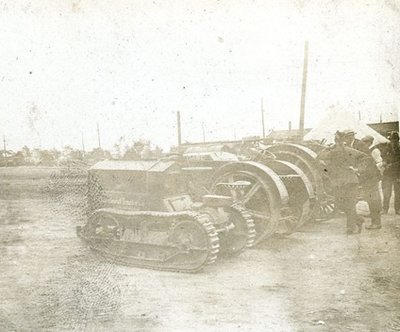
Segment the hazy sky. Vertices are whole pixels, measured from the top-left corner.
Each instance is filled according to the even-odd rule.
[[[207,139],[230,139],[261,134],[260,101],[263,96],[267,128],[287,128],[289,119],[298,128],[304,41],[309,39],[309,66],[306,105],[306,127],[314,126],[330,106],[339,106],[355,113],[362,112],[362,120],[378,123],[381,112],[384,121],[397,120],[400,103],[400,1],[323,1],[241,1],[237,0],[205,1],[94,0],[90,1],[44,0],[38,1],[0,1],[0,135],[6,134],[9,148],[17,149],[25,144],[31,147],[60,147],[68,144],[80,148],[82,131],[87,149],[97,146],[96,121],[100,123],[103,147],[110,148],[123,135],[128,139],[147,138],[165,148],[176,143],[176,111],[182,111],[183,140],[202,141],[202,122],[205,127]]]

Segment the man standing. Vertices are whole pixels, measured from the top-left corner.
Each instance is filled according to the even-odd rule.
[[[365,136],[362,140],[368,147],[374,160],[375,160],[376,166],[378,169],[382,177],[384,169],[384,165],[381,152],[378,147],[374,146],[373,145],[374,138],[373,137],[368,135],[369,136]]]
[[[383,211],[385,214],[388,213],[389,205],[392,193],[392,189],[394,189],[394,205],[396,214],[400,214],[400,155],[399,136],[399,132],[392,132],[389,136],[390,143],[387,144],[382,154],[383,160],[385,164],[385,169],[383,173],[382,185],[383,195],[384,196],[383,203]]]
[[[347,146],[351,148],[355,149],[369,155],[370,153],[368,146],[363,142],[355,137],[356,132],[352,131],[354,130],[348,129],[343,131],[343,139],[346,145]]]
[[[367,157],[364,159],[359,171],[359,182],[362,187],[363,195],[365,200],[369,205],[371,220],[371,225],[366,226],[366,229],[381,229],[381,200],[379,192],[379,186],[380,176],[379,171],[368,147],[367,144],[362,141],[355,138],[355,132],[352,130],[344,130],[344,140],[347,146],[366,154]]]
[[[358,177],[358,167],[367,156],[366,154],[354,149],[350,148],[345,145],[345,139],[346,133],[337,131],[335,135],[335,145],[320,152],[317,159],[322,161],[324,165],[324,170],[330,179],[332,184],[336,207],[345,213],[347,226],[347,234],[353,234],[360,233],[362,229],[363,218],[357,215],[356,206],[359,182]]]
[[[374,139],[372,136],[367,136],[362,139],[362,141],[368,148],[370,152],[370,158],[366,159],[365,169],[361,172],[360,181],[363,189],[364,199],[368,203],[370,212],[371,220],[371,225],[367,225],[365,228],[370,230],[375,229],[381,229],[381,216],[382,204],[379,189],[379,182],[381,177],[381,173],[379,170],[378,165],[382,168],[383,163],[379,149],[372,147]]]

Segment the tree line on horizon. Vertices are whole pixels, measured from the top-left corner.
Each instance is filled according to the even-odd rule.
[[[9,166],[22,166],[26,165],[41,166],[61,166],[71,164],[91,164],[98,161],[105,160],[130,160],[153,159],[161,158],[163,154],[163,150],[157,145],[153,147],[150,141],[146,140],[137,140],[132,142],[132,144],[124,144],[121,139],[118,143],[114,144],[112,150],[103,149],[99,147],[88,151],[83,151],[83,149],[75,149],[68,145],[59,150],[54,148],[52,149],[39,149],[37,148],[31,149],[26,145],[18,151],[8,150],[0,150],[0,167]]]

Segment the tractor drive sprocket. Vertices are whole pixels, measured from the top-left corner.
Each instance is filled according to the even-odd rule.
[[[224,207],[224,210],[227,216],[227,221],[221,225],[215,224],[219,236],[220,246],[220,254],[226,256],[235,255],[241,253],[246,248],[251,247],[254,243],[256,235],[256,231],[254,221],[251,216],[240,203],[235,203],[228,207]],[[212,219],[213,214],[206,210],[200,212],[208,213]]]
[[[235,210],[236,212],[240,214],[244,221],[247,228],[247,236],[246,247],[248,248],[253,246],[255,242],[256,234],[256,230],[254,220],[251,215],[245,208],[242,204],[238,203],[234,203],[231,207],[231,209]]]

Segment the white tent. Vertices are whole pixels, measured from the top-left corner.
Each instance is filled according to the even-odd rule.
[[[356,134],[356,138],[361,139],[368,135],[374,137],[373,145],[389,142],[388,140],[373,129],[361,121],[357,119],[348,111],[341,109],[329,109],[326,114],[317,126],[304,136],[304,140],[319,140],[317,141],[325,140],[328,144],[334,142],[334,136],[336,131],[339,130],[352,129]]]

